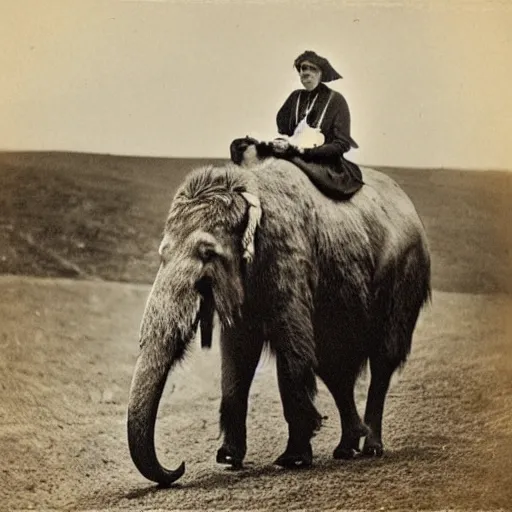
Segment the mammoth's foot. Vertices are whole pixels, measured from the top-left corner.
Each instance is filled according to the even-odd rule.
[[[358,442],[353,444],[352,446],[345,446],[340,443],[336,448],[333,453],[333,458],[339,460],[349,460],[353,459],[357,457],[361,451],[359,447],[359,439]]]
[[[370,436],[371,432],[369,428],[361,422],[360,424],[346,432],[343,432],[342,438],[339,444],[334,451],[333,454],[334,459],[338,459],[349,460],[354,458],[359,455],[361,451],[359,446],[361,437]]]
[[[284,453],[277,458],[274,464],[285,468],[289,468],[293,469],[298,468],[304,468],[311,467],[313,457],[311,444],[309,442],[301,448],[298,446],[294,446],[289,443],[287,448]]]
[[[237,470],[243,469],[243,465],[244,453],[231,446],[224,445],[217,451],[216,462],[220,464],[230,465],[232,469]]]
[[[383,447],[382,440],[371,434],[365,439],[365,442],[363,448],[363,456],[368,457],[382,457],[384,452]]]

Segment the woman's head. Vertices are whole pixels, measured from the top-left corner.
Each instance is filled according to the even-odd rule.
[[[319,67],[313,63],[307,60],[301,62],[299,69],[299,73],[300,79],[302,84],[306,90],[310,91],[316,88],[321,81],[322,73]]]
[[[294,64],[295,67],[299,73],[301,82],[307,90],[312,90],[321,82],[327,82],[342,78],[332,66],[327,59],[318,55],[312,51],[306,51],[295,59]]]

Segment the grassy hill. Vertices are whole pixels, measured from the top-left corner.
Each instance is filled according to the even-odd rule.
[[[151,282],[158,266],[157,249],[164,222],[174,192],[186,173],[198,165],[223,162],[216,160],[128,157],[92,154],[51,152],[27,152],[23,153],[0,153],[0,274],[21,274],[41,276],[61,276],[137,282]],[[433,261],[433,286],[439,290],[478,293],[512,293],[512,172],[381,168],[402,185],[414,202],[425,224],[431,245]]]

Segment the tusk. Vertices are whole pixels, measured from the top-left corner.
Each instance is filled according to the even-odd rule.
[[[249,207],[248,210],[248,222],[242,238],[242,246],[244,250],[243,257],[248,263],[252,263],[255,252],[254,239],[256,230],[259,225],[261,220],[262,212],[260,201],[258,197],[248,192],[243,192],[241,194],[247,202]]]

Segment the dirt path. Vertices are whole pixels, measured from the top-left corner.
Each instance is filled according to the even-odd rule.
[[[210,354],[196,348],[186,364],[170,378],[160,409],[156,435],[159,457],[166,466],[176,466],[185,459],[188,469],[176,488],[160,491],[138,474],[130,460],[126,440],[126,402],[137,349],[137,331],[149,287],[122,284],[65,280],[0,277],[0,448],[2,455],[0,474],[0,510],[118,510],[237,509],[247,510],[396,509],[512,509],[512,298],[504,296],[434,293],[434,303],[420,320],[409,365],[394,381],[387,403],[384,428],[387,453],[381,460],[334,461],[330,455],[338,441],[339,425],[333,402],[321,384],[318,400],[319,410],[329,417],[323,429],[314,440],[315,468],[300,472],[281,471],[270,464],[285,446],[286,430],[275,382],[273,361],[266,359],[260,367],[252,390],[248,428],[249,446],[246,471],[234,473],[214,464],[218,446],[219,360],[217,343]],[[363,406],[364,377],[358,390],[358,405]]]

